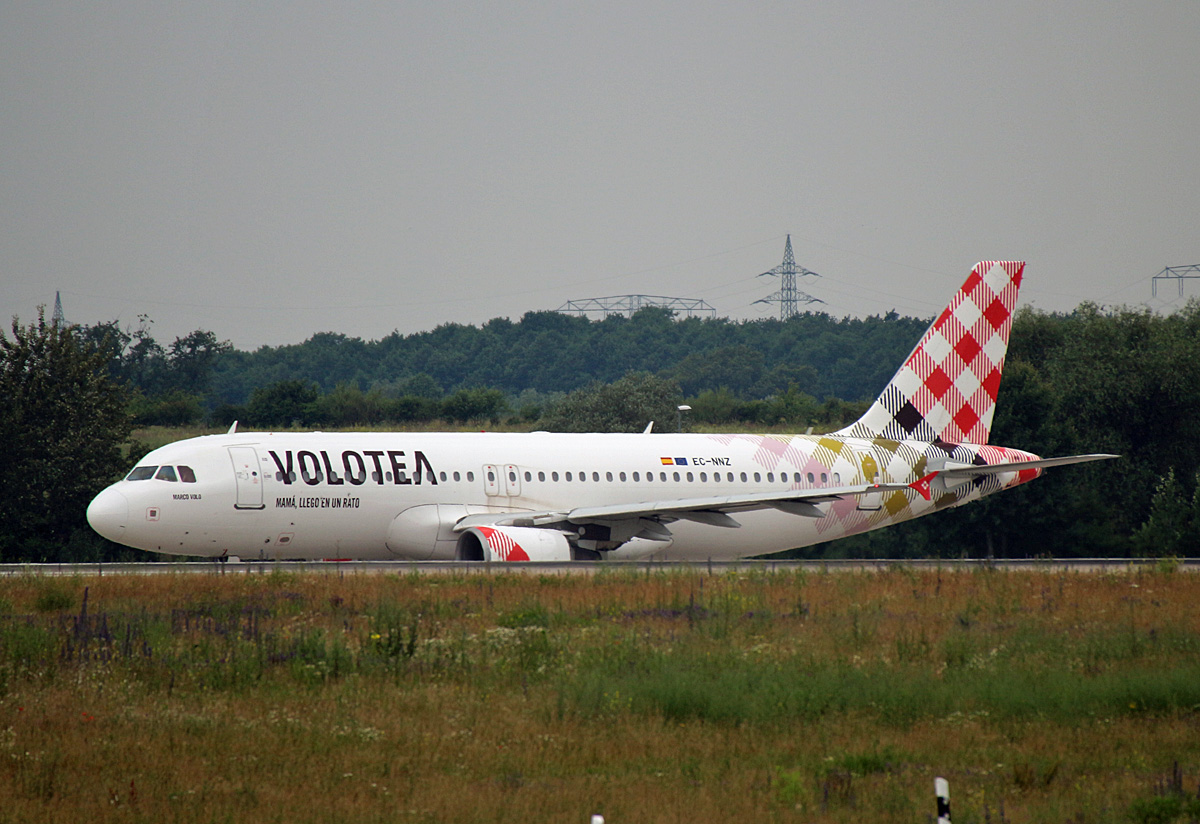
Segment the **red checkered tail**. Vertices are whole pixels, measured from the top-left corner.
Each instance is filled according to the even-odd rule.
[[[1016,302],[1024,267],[1024,262],[990,261],[977,264],[963,285],[927,331],[898,372],[861,419],[838,434],[854,437],[987,444]]]

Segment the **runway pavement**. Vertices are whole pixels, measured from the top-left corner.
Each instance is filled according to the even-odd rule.
[[[758,572],[804,570],[815,572],[849,572],[878,571],[896,567],[966,571],[985,569],[1020,571],[1054,571],[1124,573],[1153,570],[1161,564],[1172,564],[1182,571],[1200,571],[1200,558],[1169,561],[1154,559],[1034,559],[768,560],[665,562],[652,560],[611,562],[593,561],[522,563],[497,563],[446,561],[417,562],[407,561],[281,561],[225,562],[205,561],[96,563],[80,564],[0,564],[0,577],[27,575],[56,576],[190,574],[268,574],[275,572],[346,575],[371,574],[590,574],[606,570],[668,571],[702,571],[713,574],[752,571]]]

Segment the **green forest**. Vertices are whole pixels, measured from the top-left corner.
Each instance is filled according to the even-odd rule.
[[[0,472],[7,493],[0,509],[0,561],[153,558],[108,544],[88,530],[82,516],[90,496],[123,473],[147,447],[131,438],[136,426],[225,427],[236,419],[243,428],[316,427],[320,428],[465,426],[549,431],[639,431],[652,419],[660,431],[676,428],[676,405],[692,407],[681,424],[695,430],[829,431],[855,419],[888,381],[930,322],[890,314],[857,320],[807,312],[790,320],[675,319],[665,309],[645,308],[633,315],[593,320],[551,312],[529,312],[516,322],[499,317],[480,326],[445,324],[432,330],[368,341],[326,331],[297,344],[241,352],[206,329],[160,344],[144,315],[133,328],[114,321],[59,327],[39,317],[0,336],[0,443],[6,457]],[[1091,452],[1120,453],[1122,460],[1053,470],[1037,482],[946,514],[806,550],[804,557],[1015,557],[1178,556],[1194,553],[1200,528],[1200,301],[1171,315],[1085,304],[1068,314],[1022,310],[1016,315],[991,441],[1050,456]]]
[[[839,320],[815,312],[786,321],[735,322],[725,319],[673,319],[669,311],[646,307],[629,318],[617,314],[598,321],[551,312],[528,312],[518,323],[499,317],[479,327],[452,323],[411,335],[394,333],[374,342],[329,332],[316,334],[299,344],[240,351],[200,329],[164,347],[154,339],[151,321],[144,316],[133,330],[112,321],[79,328],[82,339],[106,355],[110,377],[133,391],[132,412],[136,425],[228,424],[236,419],[253,426],[318,425],[330,427],[445,420],[535,421],[572,391],[613,383],[635,372],[676,384],[683,397],[701,400],[695,407],[701,422],[794,423],[820,399],[869,400],[881,389],[928,324],[928,320],[888,316]],[[761,401],[784,397],[790,408],[772,408]]]

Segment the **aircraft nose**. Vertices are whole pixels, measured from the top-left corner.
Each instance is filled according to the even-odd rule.
[[[121,542],[128,520],[129,508],[128,501],[124,495],[113,487],[109,487],[98,494],[88,506],[86,516],[90,525],[98,534],[113,542]]]

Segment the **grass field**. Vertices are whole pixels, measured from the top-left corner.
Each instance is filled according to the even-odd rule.
[[[624,570],[561,576],[508,573],[415,576],[270,573],[0,579],[0,821],[295,822],[586,822],[598,812],[609,822],[932,822],[934,776],[949,778],[955,822],[1171,822],[1200,818],[1200,577],[1163,565],[1157,571],[1119,574],[891,569],[883,572],[756,572],[721,574]]]

